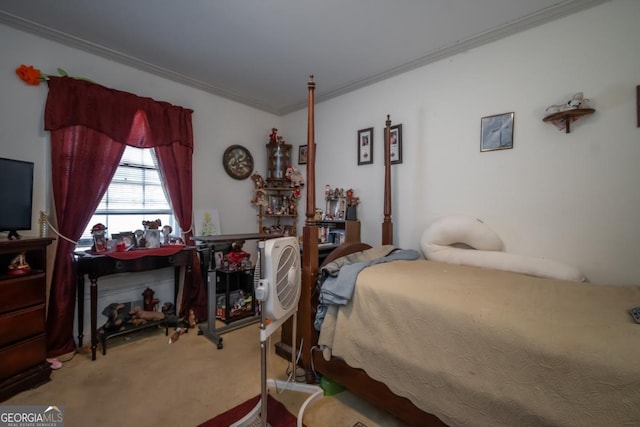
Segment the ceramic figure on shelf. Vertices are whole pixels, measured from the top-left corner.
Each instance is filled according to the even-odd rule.
[[[172,227],[168,225],[164,225],[162,229],[163,240],[163,244],[167,245],[171,243],[171,237]]]
[[[93,251],[99,252],[103,252],[107,250],[107,242],[106,233],[107,227],[100,223],[93,225],[91,232],[94,240]]]
[[[11,260],[7,270],[10,275],[20,275],[28,273],[30,270],[30,266],[26,261],[26,257],[24,251]]]
[[[255,191],[255,196],[251,201],[251,203],[257,206],[268,206],[268,203],[265,197],[264,191],[259,189]]]
[[[235,269],[242,268],[243,262],[244,260],[249,258],[250,254],[243,250],[244,241],[234,241],[232,245],[231,251],[226,255],[228,262],[234,266],[229,269]]]
[[[265,180],[257,171],[252,174],[250,178],[254,183],[255,189],[260,189],[264,188],[265,184]]]

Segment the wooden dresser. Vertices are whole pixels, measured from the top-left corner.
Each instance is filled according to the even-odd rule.
[[[46,357],[45,317],[47,252],[47,246],[51,244],[52,238],[25,238],[18,240],[0,240],[0,402],[22,391],[49,381],[51,369]],[[19,275],[11,275],[8,268],[12,259],[24,252],[26,262],[31,266],[27,273]]]

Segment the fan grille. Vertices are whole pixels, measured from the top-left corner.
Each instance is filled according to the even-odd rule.
[[[288,310],[298,302],[296,301],[298,284],[296,283],[289,283],[297,278],[296,272],[299,267],[297,254],[291,246],[284,247],[284,249],[279,260],[276,275],[276,291],[277,297],[283,309]]]

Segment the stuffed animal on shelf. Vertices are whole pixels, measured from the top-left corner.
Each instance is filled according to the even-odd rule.
[[[581,108],[589,108],[587,103],[591,100],[584,98],[582,91],[573,95],[570,100],[563,104],[557,104],[551,105],[544,110],[549,114],[552,114],[569,110]]]
[[[232,245],[231,251],[226,255],[228,262],[235,265],[236,269],[241,267],[243,260],[250,257],[250,254],[242,249],[243,245],[244,245],[244,241],[234,241]]]
[[[300,171],[296,168],[291,165],[289,165],[286,170],[285,175],[286,179],[290,180],[291,182],[291,187],[295,187],[304,186],[304,179]]]

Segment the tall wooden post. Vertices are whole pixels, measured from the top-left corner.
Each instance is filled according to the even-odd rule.
[[[314,320],[310,302],[313,294],[318,270],[318,228],[315,222],[315,143],[314,120],[314,98],[315,84],[311,75],[308,85],[308,120],[307,143],[307,162],[306,169],[307,173],[306,192],[307,197],[305,226],[303,227],[302,278],[301,300],[303,303],[299,304],[300,309],[298,317],[298,331],[301,331],[300,337],[301,343],[299,344],[302,352],[302,364],[305,370],[305,378],[308,383],[314,383],[315,379],[312,368],[310,347],[312,342],[316,342],[315,330],[312,326]]]
[[[390,115],[387,115],[384,137],[384,150],[385,154],[384,159],[385,168],[384,179],[384,217],[382,225],[382,245],[393,244],[393,225],[391,221],[391,213],[392,209],[391,204],[391,170],[390,147],[390,130],[391,124]]]

